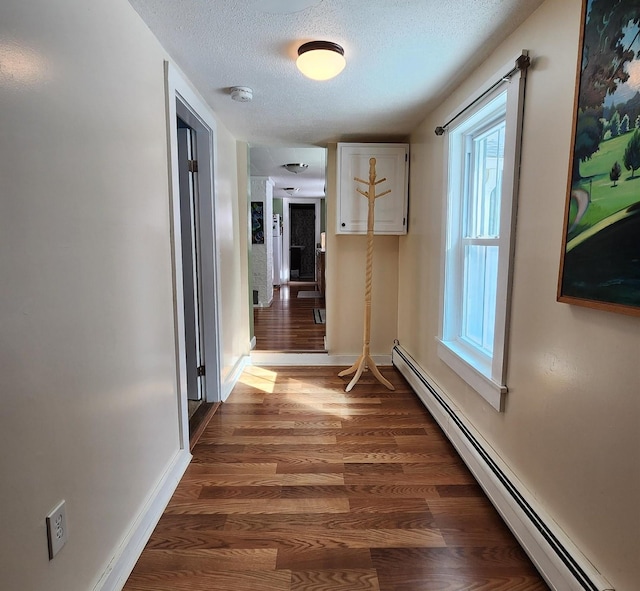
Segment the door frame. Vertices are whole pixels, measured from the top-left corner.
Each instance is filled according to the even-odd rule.
[[[198,159],[196,133],[185,121],[183,128],[179,124],[177,129],[178,143],[179,173],[181,212],[183,291],[185,299],[185,338],[187,345],[187,373],[188,401],[204,401],[206,375],[199,376],[198,367],[204,365],[203,305],[201,283],[201,260],[199,198],[198,189],[198,171],[190,169],[189,161]],[[184,109],[177,103],[178,116],[184,115]]]
[[[173,281],[176,375],[179,415],[180,441],[182,448],[189,450],[189,436],[187,390],[183,277],[182,270],[182,246],[180,224],[180,189],[178,163],[177,118],[178,114],[195,132],[198,160],[198,171],[201,271],[203,312],[202,325],[204,340],[202,345],[206,370],[204,389],[204,402],[221,402],[221,340],[219,314],[220,290],[218,257],[219,253],[216,240],[215,207],[215,169],[216,123],[207,105],[173,65],[165,60],[165,78],[167,105],[168,150],[170,178],[170,210]]]
[[[314,245],[320,243],[321,215],[321,197],[307,198],[284,198],[283,199],[283,236],[282,271],[288,284],[290,280],[290,207],[291,204],[298,205],[315,205],[315,236]]]

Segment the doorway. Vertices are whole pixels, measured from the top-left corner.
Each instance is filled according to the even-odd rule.
[[[316,282],[316,259],[317,251],[321,241],[321,216],[322,198],[283,198],[283,267],[288,281],[303,281]]]
[[[322,198],[283,198],[282,208],[283,222],[283,283],[274,289],[273,301],[269,307],[254,308],[254,331],[257,351],[289,353],[312,352],[325,353],[326,311],[324,288],[324,252],[320,249]]]
[[[187,396],[189,402],[189,417],[193,415],[204,399],[205,373],[202,326],[202,298],[200,238],[200,230],[197,157],[196,133],[185,121],[177,117],[178,163],[180,191],[180,216],[182,259],[182,277],[184,300],[183,304],[184,314],[184,334],[186,358]]]
[[[200,404],[219,402],[219,373],[217,300],[215,254],[215,233],[213,199],[213,187],[210,174],[212,157],[210,137],[211,133],[187,104],[177,98],[176,103],[176,118],[178,153],[178,170],[180,193],[180,227],[184,321],[184,337],[186,361],[187,397],[189,401],[189,417],[192,417]]]
[[[275,264],[277,250],[281,250],[281,273],[273,272],[273,299],[268,306],[253,305],[252,314],[254,322],[252,333],[253,348],[258,351],[299,352],[326,352],[324,339],[326,314],[324,295],[324,272],[318,273],[319,262],[324,269],[325,258],[318,256],[321,234],[326,224],[326,198],[327,149],[317,147],[250,146],[250,178],[269,178],[273,182],[272,205],[275,222],[282,229],[273,233],[273,259]],[[255,253],[250,250],[251,264],[259,281],[264,282],[262,249]],[[270,274],[267,252],[266,275]]]
[[[314,204],[289,204],[290,239],[289,254],[289,281],[296,281],[315,282],[315,263],[316,229],[315,225],[316,217]]]
[[[181,448],[188,450],[190,446],[189,402],[206,406],[217,405],[221,400],[221,384],[218,306],[219,300],[219,286],[216,251],[214,165],[216,123],[208,108],[175,69],[165,62],[168,98],[168,120],[171,162],[171,195],[172,253],[174,284],[174,314],[176,341],[176,374],[179,403]]]

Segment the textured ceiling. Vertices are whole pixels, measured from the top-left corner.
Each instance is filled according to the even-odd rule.
[[[325,196],[326,149],[309,147],[296,148],[277,146],[252,146],[250,154],[250,176],[269,176],[274,182],[274,197],[292,197],[297,198],[318,197]],[[288,163],[304,163],[309,166],[304,172],[296,174],[288,171],[283,166]],[[285,188],[299,189],[292,195],[286,192]]]
[[[541,4],[540,0],[129,0],[181,69],[192,80],[234,136],[255,146],[323,146],[336,141],[403,141],[433,106]],[[310,40],[330,40],[343,46],[348,65],[336,79],[323,82],[308,80],[296,69],[295,62],[299,45]],[[253,88],[253,100],[247,104],[232,101],[228,90],[235,85]]]

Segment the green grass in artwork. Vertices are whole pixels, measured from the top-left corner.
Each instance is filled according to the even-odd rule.
[[[640,170],[636,170],[634,178],[631,178],[631,171],[626,170],[624,166],[624,152],[634,130],[628,133],[605,141],[600,144],[599,149],[590,160],[580,164],[581,180],[573,184],[572,189],[582,189],[591,194],[591,202],[577,227],[569,234],[568,239],[574,237],[608,216],[640,200]],[[609,176],[611,169],[616,161],[621,165],[623,171],[615,187]],[[569,216],[570,226],[575,218],[576,210],[575,204],[572,200]]]

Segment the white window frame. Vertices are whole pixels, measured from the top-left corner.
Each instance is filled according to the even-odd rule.
[[[468,109],[448,126],[445,138],[445,193],[447,206],[444,212],[444,226],[443,261],[441,282],[440,333],[437,338],[439,357],[489,403],[495,410],[502,411],[508,389],[506,383],[508,334],[518,186],[526,69],[518,70],[509,78],[489,92],[486,92],[511,69],[512,65],[506,65],[499,73],[484,84],[456,112]],[[475,116],[504,93],[506,93],[505,118],[506,125],[501,197],[499,238],[490,242],[498,247],[498,268],[493,353],[491,357],[470,346],[461,338],[464,259],[462,255],[462,203],[464,187],[464,171],[463,144],[466,130],[477,128],[477,124],[469,124]],[[495,110],[485,118],[489,121],[497,115]]]

